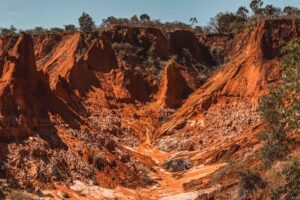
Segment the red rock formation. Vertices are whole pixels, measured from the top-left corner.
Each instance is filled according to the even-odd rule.
[[[143,47],[147,52],[153,45],[154,54],[160,58],[165,59],[169,56],[169,51],[168,40],[167,40],[159,29],[150,27],[134,27],[120,26],[116,26],[111,30],[102,33],[106,35],[110,42],[124,43],[128,43],[134,46],[136,46]]]
[[[19,140],[31,135],[37,136],[26,140],[19,144],[6,143],[0,152],[0,161],[9,160],[8,165],[14,178],[23,186],[41,184],[37,178],[40,171],[48,175],[48,183],[53,180],[67,183],[76,179],[96,181],[100,186],[115,187],[122,185],[136,187],[153,182],[143,178],[147,175],[163,183],[167,178],[178,189],[174,174],[168,174],[159,168],[168,156],[178,154],[168,154],[157,150],[149,143],[154,143],[159,148],[168,151],[184,150],[179,156],[192,157],[194,165],[221,162],[225,157],[235,153],[241,155],[256,142],[251,134],[259,131],[259,117],[256,107],[258,98],[267,88],[268,83],[278,81],[280,73],[280,64],[279,49],[289,40],[300,35],[299,21],[289,20],[273,20],[258,24],[252,29],[230,36],[229,40],[224,36],[213,36],[199,40],[189,31],[176,31],[169,33],[169,39],[165,38],[161,31],[155,28],[137,27],[115,27],[111,30],[105,31],[99,36],[95,33],[85,36],[80,33],[61,35],[36,36],[33,41],[29,35],[22,34],[17,42],[12,38],[0,41],[0,110],[4,120],[14,116],[10,124],[1,124],[0,139],[12,139]],[[172,60],[168,64],[164,62],[174,53],[180,57],[183,49],[188,49],[199,65],[212,64],[206,46],[215,45],[225,49],[230,49],[231,60],[215,72],[206,83],[189,96],[190,92],[196,87],[192,79],[202,74],[191,73],[189,67],[179,65]],[[130,55],[135,59],[123,59],[111,46],[115,43],[128,43],[140,50]],[[61,177],[56,178],[44,162],[44,158],[51,163],[52,168],[61,170]],[[149,62],[147,55],[150,49],[159,58],[156,64]],[[191,171],[188,183],[183,176],[180,183],[192,184],[190,178],[195,174]],[[66,148],[53,148],[52,144],[58,144],[60,140]],[[22,173],[17,174],[19,165]],[[200,67],[194,71],[202,71]],[[191,151],[185,155],[185,150]]]
[[[130,99],[133,100],[137,100],[143,102],[149,101],[150,100],[150,96],[152,93],[151,88],[147,82],[142,75],[131,71],[125,71],[123,75],[123,85],[129,93],[130,95]]]
[[[80,33],[75,33],[77,34],[65,36],[67,37],[62,41],[61,41],[59,45],[53,50],[55,52],[42,62],[38,62],[39,66],[37,67],[42,68],[42,69],[45,73],[49,74],[50,82],[50,86],[53,90],[55,88],[60,76],[66,79],[67,79],[71,71],[75,64],[77,59],[81,56],[82,52],[79,51],[82,50],[84,44],[83,43],[82,38]]]
[[[297,37],[299,37],[300,31],[300,20],[298,19],[294,20],[286,19],[281,19],[279,20],[269,20],[264,23],[264,32],[262,33],[261,50],[264,58],[269,60],[274,59],[279,56],[281,48],[286,44],[286,42],[291,40]]]
[[[187,98],[188,94],[192,93],[192,89],[187,85],[186,81],[181,73],[179,69],[179,66],[174,62],[176,61],[171,60],[167,65],[162,79],[162,83],[158,96],[157,102],[159,105],[166,106],[170,108],[177,108],[181,106],[183,102],[183,100]]]
[[[16,43],[18,39],[18,37],[16,36],[13,37],[3,38],[0,39],[1,40],[0,45],[1,49],[0,47],[0,55],[4,55],[6,53],[10,52],[12,50]]]
[[[201,87],[190,100],[194,99],[198,105],[201,104],[201,98],[205,103],[205,99],[213,98],[213,96],[219,98],[223,96],[230,97],[239,97],[257,99],[267,88],[268,83],[279,79],[280,72],[279,68],[280,60],[278,56],[279,49],[289,40],[299,35],[300,31],[295,23],[298,21],[286,20],[277,20],[273,21],[267,21],[260,24],[253,30],[246,30],[240,37],[246,38],[243,47],[234,48],[237,50],[231,61],[219,70],[218,70],[216,74],[209,79],[206,84]],[[270,55],[277,55],[272,59],[265,60],[270,57]],[[274,48],[269,51],[270,46]],[[285,27],[289,24],[289,28]]]
[[[69,122],[79,118],[62,102],[53,94],[50,92],[49,85],[49,79],[44,73],[37,70],[34,53],[33,41],[30,35],[25,34],[21,34],[12,50],[6,50],[1,61],[1,66],[0,107],[2,117],[2,127],[0,137],[7,139],[17,138],[21,139],[33,134],[35,129],[40,128],[51,127],[48,112],[58,114]]]
[[[169,52],[168,42],[167,40],[159,29],[155,28],[144,28],[146,29],[142,29],[141,35],[141,39],[146,46],[149,47],[153,46],[154,51],[153,53],[157,56],[162,59],[167,59],[170,53]]]
[[[89,89],[93,85],[99,85],[98,81],[92,71],[90,70],[86,61],[83,57],[86,52],[88,47],[87,47],[82,38],[83,37],[80,33],[76,33],[72,35],[67,35],[53,48],[52,53],[48,56],[38,61],[38,68],[42,70],[45,73],[49,75],[50,81],[50,88],[57,93],[56,94],[62,98],[67,102],[73,101],[70,99],[74,99],[74,96],[84,95]],[[87,59],[91,60],[87,56],[86,60]]]
[[[89,68],[98,71],[106,73],[110,71],[118,66],[117,59],[114,52],[111,47],[111,45],[107,40],[104,33],[103,35],[102,33],[99,40],[94,41],[94,42],[91,46],[87,52],[84,57],[85,62],[86,61]]]
[[[208,52],[208,49],[200,43],[199,42],[197,38],[192,32],[183,30],[175,30],[177,31],[170,32],[169,35],[169,43],[170,53],[173,54],[177,55],[182,56],[183,52],[183,49],[187,49],[195,59],[203,64],[212,64],[212,61]]]
[[[286,20],[271,20],[259,24],[253,29],[249,29],[240,34],[235,37],[237,39],[242,38],[245,40],[241,45],[238,41],[234,41],[236,45],[233,49],[233,58],[221,68],[201,87],[192,94],[184,104],[176,113],[171,121],[163,125],[157,135],[168,133],[167,129],[180,121],[190,120],[202,121],[203,121],[203,115],[211,109],[215,109],[219,106],[221,110],[224,104],[233,106],[245,101],[249,103],[249,108],[253,107],[251,103],[256,104],[261,94],[267,91],[269,83],[279,80],[280,74],[280,57],[278,56],[279,48],[294,37],[299,36],[300,32],[298,26],[300,21]],[[275,48],[271,51],[265,51],[270,46]],[[270,55],[277,55],[271,59]],[[248,109],[244,112],[250,112]],[[287,24],[289,28],[287,30]]]
[[[136,100],[142,102],[146,102],[150,100],[151,98],[151,94],[153,94],[153,90],[145,78],[138,72],[136,72],[132,70],[125,70],[122,66],[127,64],[123,63],[119,63],[119,66],[121,66],[120,71],[117,72],[114,79],[112,84],[113,84],[115,96],[118,101],[130,103],[130,102],[134,102]]]
[[[148,27],[127,27],[117,26],[110,30],[102,32],[100,37],[94,34],[83,39],[84,36],[79,33],[63,35],[57,35],[35,36],[35,54],[38,59],[37,61],[38,69],[49,75],[51,89],[61,98],[66,102],[73,104],[74,100],[80,105],[80,97],[85,95],[90,91],[92,87],[101,88],[101,83],[105,85],[104,80],[108,78],[116,77],[115,90],[119,99],[136,100],[144,102],[149,101],[157,90],[157,85],[151,85],[156,78],[145,69],[144,63],[139,63],[141,71],[135,73],[133,69],[129,69],[124,70],[123,65],[130,68],[137,63],[132,63],[122,64],[123,60],[118,61],[114,51],[112,48],[112,43],[128,43],[134,45],[135,48],[141,48],[142,50],[137,57],[141,56],[147,59],[148,53],[151,49],[151,54],[163,59],[167,59],[172,53],[181,53],[183,48],[190,49],[193,55],[202,63],[206,63],[205,58],[206,49],[197,42],[195,36],[189,32],[183,32],[183,36],[188,36],[186,40],[182,43],[178,43],[176,37],[181,35],[175,32],[171,34],[171,41],[167,40],[159,29]],[[106,78],[103,77],[103,73],[107,73]],[[119,71],[110,73],[112,70]],[[122,88],[127,91],[121,91]],[[152,83],[148,83],[151,79]]]
[[[34,46],[35,53],[35,57],[37,61],[41,60],[41,62],[43,58],[50,56],[51,53],[56,46],[64,37],[64,35],[60,34],[47,34],[43,35],[39,35],[33,36]]]
[[[229,34],[205,34],[197,35],[197,38],[200,40],[198,41],[208,47],[218,47],[226,49],[230,46],[230,44],[234,38],[235,34],[231,33]]]
[[[45,80],[47,78],[37,71],[33,51],[33,42],[30,36],[22,33],[11,52],[6,52],[1,65],[1,80],[0,97],[1,95],[0,106],[1,114],[6,120],[4,118],[3,126],[9,129],[2,129],[1,132],[2,132],[1,136],[6,138],[15,137],[19,134],[23,135],[19,137],[23,137],[31,133],[30,128],[38,125],[36,120],[33,120],[34,113],[37,108],[35,102],[36,94]],[[20,129],[16,128],[21,125]]]

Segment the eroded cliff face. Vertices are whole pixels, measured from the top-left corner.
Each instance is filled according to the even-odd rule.
[[[260,95],[267,91],[268,83],[279,81],[280,74],[280,60],[279,49],[288,41],[300,35],[300,23],[296,20],[269,20],[261,23],[240,33],[220,36],[216,35],[195,36],[192,32],[180,30],[164,34],[159,29],[144,27],[125,27],[117,26],[101,33],[30,36],[22,33],[19,38],[0,39],[0,102],[1,120],[0,139],[1,143],[0,162],[6,165],[8,169],[0,170],[0,177],[14,180],[22,188],[48,187],[52,181],[59,185],[67,185],[76,180],[86,182],[91,181],[101,187],[112,188],[122,185],[121,193],[128,195],[134,199],[155,199],[195,190],[199,187],[210,189],[214,192],[220,189],[210,175],[226,164],[226,159],[249,160],[254,163],[258,143],[254,137],[261,127],[257,106]],[[181,176],[167,172],[162,167],[169,157],[189,161],[180,164],[188,171],[182,172]],[[216,47],[222,50],[220,54],[211,55],[211,50]],[[220,183],[226,192],[226,185],[232,184],[231,179]],[[214,65],[221,61],[222,65],[216,71]],[[151,193],[153,184],[158,192]]]
[[[183,66],[185,72],[184,76],[172,69],[167,71],[167,83],[162,83],[160,75],[164,73],[164,67],[172,54],[169,47],[170,41],[156,28],[146,28],[116,27],[105,32],[86,35],[79,33],[59,35],[53,35],[31,36],[23,33],[19,38],[10,38],[1,40],[1,97],[0,104],[2,129],[0,135],[2,148],[1,161],[9,166],[7,170],[2,173],[2,177],[12,177],[22,187],[36,187],[42,185],[46,185],[51,181],[69,182],[76,179],[81,180],[91,180],[101,186],[110,188],[122,185],[130,187],[145,186],[153,183],[152,178],[148,178],[147,174],[150,169],[132,158],[123,146],[136,147],[146,139],[145,131],[153,131],[158,121],[159,110],[165,107],[179,107],[188,96],[183,94],[188,86],[186,82],[193,82],[191,73]],[[167,84],[165,94],[167,103],[160,104],[155,110],[150,109],[152,104],[157,105],[157,96],[161,84]],[[176,82],[177,77],[181,79],[174,92],[171,85]],[[203,48],[200,44],[196,41],[192,48]],[[179,101],[171,104],[172,98]],[[178,96],[175,92],[179,90],[182,94]],[[154,67],[149,59],[154,59]],[[18,168],[22,162],[25,167]],[[55,165],[60,172],[55,171]],[[131,45],[129,51],[126,46]]]
[[[33,42],[31,36],[24,34],[22,34],[15,43],[13,49],[2,47],[1,78],[1,100],[0,107],[2,119],[2,123],[1,138],[6,139],[12,139],[23,138],[31,134],[32,134],[34,128],[38,127],[41,121],[38,116],[46,114],[39,101],[36,104],[36,99],[42,99],[46,91],[43,91],[46,87],[44,83],[47,82],[47,77],[42,73],[37,71],[33,49]]]
[[[160,91],[158,95],[158,101],[157,99],[158,104],[161,104],[161,106],[165,106],[171,108],[177,108],[181,106],[183,102],[193,90],[188,86],[187,81],[181,73],[180,68],[181,67],[183,67],[175,63],[176,62],[172,60],[166,65],[164,74],[162,80],[162,84],[160,88]]]
[[[280,59],[279,52],[281,47],[288,41],[299,36],[299,22],[290,20],[276,20],[263,22],[253,28],[240,33],[235,36],[236,42],[234,40],[231,54],[233,55],[228,63],[226,63],[219,69],[207,80],[205,84],[195,91],[178,111],[174,115],[170,121],[162,125],[159,131],[157,131],[158,137],[162,135],[173,135],[174,132],[180,134],[184,133],[193,136],[197,135],[193,129],[196,128],[203,136],[197,140],[203,145],[202,142],[206,143],[209,140],[202,137],[210,138],[211,142],[216,142],[227,138],[236,137],[237,134],[241,133],[250,128],[259,121],[256,106],[261,95],[268,90],[268,84],[279,80],[280,74]],[[176,128],[176,124],[182,124],[179,131]],[[243,37],[243,42],[242,46],[239,42]],[[210,142],[204,146],[212,145]],[[227,117],[223,118],[225,112]]]

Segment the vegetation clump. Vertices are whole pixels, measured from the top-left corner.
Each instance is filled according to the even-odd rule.
[[[280,175],[285,178],[284,179],[283,184],[280,184],[280,186],[271,189],[271,199],[274,200],[284,199],[289,200],[295,200],[299,199],[300,195],[300,160],[295,158],[289,158],[288,162],[282,171]]]
[[[68,33],[77,31],[77,29],[75,25],[71,24],[66,24],[68,25],[64,25],[64,29],[66,33],[67,32]]]
[[[84,12],[83,12],[81,16],[80,16],[78,20],[80,28],[81,31],[84,32],[90,32],[94,30],[95,28],[96,27],[94,22],[91,16],[88,14]]]
[[[0,29],[1,33],[1,37],[5,38],[8,37],[17,35],[17,29],[12,25],[11,24],[10,28],[2,28]]]
[[[282,72],[282,83],[276,86],[271,84],[270,89],[270,93],[262,96],[259,107],[261,114],[261,116],[266,126],[265,130],[259,135],[259,139],[263,141],[264,144],[261,150],[262,165],[268,168],[272,166],[275,161],[281,160],[285,160],[293,148],[293,141],[291,138],[292,134],[300,134],[300,52],[300,37],[288,43],[286,47],[283,48],[282,53],[283,57]],[[285,178],[280,186],[272,189],[270,196],[275,200],[280,199],[295,200],[300,198],[300,160],[297,158],[291,158],[288,162],[285,168],[281,173],[280,176]]]
[[[265,188],[266,184],[263,180],[260,175],[256,170],[244,167],[240,167],[236,169],[236,171],[240,179],[239,186],[239,195],[240,197],[249,195],[253,194],[259,189]]]
[[[255,24],[256,22],[267,19],[286,18],[300,18],[300,11],[297,7],[287,6],[282,9],[270,4],[264,5],[263,0],[252,0],[248,7],[244,6],[239,7],[236,12],[221,12],[212,17],[206,26],[202,26],[198,25],[199,21],[197,17],[193,16],[188,19],[190,24],[178,21],[168,22],[163,22],[159,19],[153,19],[146,13],[141,14],[140,16],[134,15],[129,18],[119,18],[114,16],[110,16],[105,19],[102,19],[102,23],[97,27],[92,17],[88,14],[84,12],[82,14],[78,19],[79,27],[82,32],[90,32],[96,30],[100,31],[115,26],[146,26],[159,28],[164,33],[165,33],[179,29],[192,31],[196,34],[208,34],[212,33],[225,34],[240,31]],[[72,24],[67,24],[62,28],[56,27],[48,29],[41,27],[37,27],[23,31],[25,32],[37,35],[52,33],[71,33],[77,31],[77,27]],[[1,28],[1,36],[4,37],[12,36],[18,33],[16,27],[12,26],[9,28]],[[22,30],[18,31],[22,33]]]
[[[259,139],[265,142],[261,152],[263,164],[268,167],[275,161],[284,159],[289,152],[288,145],[291,141],[287,135],[290,134],[300,133],[300,115],[299,117],[300,109],[300,39],[299,38],[290,42],[282,51],[283,56],[282,77],[283,83],[277,86],[272,85],[270,93],[261,97],[259,108],[261,116],[267,127],[260,135]]]

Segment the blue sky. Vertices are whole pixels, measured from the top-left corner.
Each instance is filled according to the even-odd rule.
[[[97,25],[101,24],[102,19],[108,16],[125,17],[129,17],[135,14],[147,13],[154,19],[160,19],[163,21],[176,21],[188,22],[190,17],[196,17],[199,19],[200,25],[206,24],[210,18],[220,11],[236,11],[239,6],[249,4],[250,0],[0,0],[0,27],[8,27],[12,24],[21,29],[25,29],[32,28],[36,26],[42,26],[46,28],[51,27],[61,27],[65,24],[73,24],[77,25],[77,20],[83,11],[89,13],[93,18]],[[289,5],[300,7],[300,0],[264,0],[265,4],[272,4],[276,6],[282,7]]]

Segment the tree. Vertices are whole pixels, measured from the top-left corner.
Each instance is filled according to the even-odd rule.
[[[92,17],[84,12],[83,12],[79,19],[78,19],[81,31],[84,32],[89,32],[94,30],[95,28],[95,24],[92,18]]]
[[[138,16],[136,15],[135,15],[130,18],[130,22],[133,24],[138,24],[139,20]]]
[[[77,30],[75,26],[76,25],[70,24],[66,25],[64,25],[65,32],[71,33],[69,32],[75,32]]]
[[[56,27],[54,27],[50,29],[51,34],[52,33],[59,34],[64,33],[64,29]]]
[[[289,16],[300,16],[300,10],[298,8],[290,6],[287,6],[283,9],[283,13]]]
[[[280,14],[281,10],[280,8],[277,8],[272,5],[268,4],[270,5],[266,5],[266,6],[263,10],[264,14],[267,16],[278,16]]]
[[[237,14],[237,16],[241,17],[246,19],[249,12],[249,11],[246,7],[243,6],[239,7],[239,8],[236,14]]]
[[[116,24],[121,25],[129,25],[130,23],[129,19],[125,18],[116,18]]]
[[[11,24],[10,28],[2,28],[0,29],[1,33],[1,36],[5,38],[6,37],[15,36],[16,34],[17,29],[12,25]]]
[[[102,20],[104,25],[108,27],[109,26],[113,24],[116,24],[117,18],[113,16],[109,16],[109,17],[106,18],[108,19],[104,19]]]
[[[208,25],[204,26],[203,27],[203,32],[207,33],[211,33],[215,32],[215,30],[211,23],[211,20]]]
[[[202,27],[200,26],[195,26],[194,31],[195,33],[199,34],[204,32]]]
[[[244,27],[245,23],[247,20],[244,18],[239,16],[232,13],[218,13],[215,17],[210,19],[209,26],[212,28],[209,28],[215,32],[222,33],[228,33],[240,30]]]
[[[112,16],[108,17],[109,18],[103,20],[103,24],[107,27],[111,26],[112,25],[129,25],[130,23],[129,19],[125,18],[117,18],[113,16]]]
[[[285,8],[284,6],[283,13],[289,16],[292,16],[294,13],[294,8],[290,6],[286,6]]]
[[[263,2],[260,0],[252,0],[250,4],[250,7],[255,15],[257,15],[262,14],[263,10],[262,11]]]
[[[41,35],[46,33],[47,31],[48,30],[42,27],[36,27],[33,29],[28,31],[31,32],[33,33],[31,34],[37,35]]]
[[[17,29],[12,25],[10,27],[10,31],[14,33],[16,33]]]
[[[190,18],[189,22],[190,21],[192,26],[193,26],[198,23],[198,21],[196,17],[194,17]]]
[[[151,21],[150,20],[150,16],[147,14],[142,14],[141,16],[140,14],[140,19],[143,23]]]
[[[11,36],[15,33],[10,30],[11,29],[6,28],[2,28],[0,29],[1,31],[1,36],[4,38]]]

